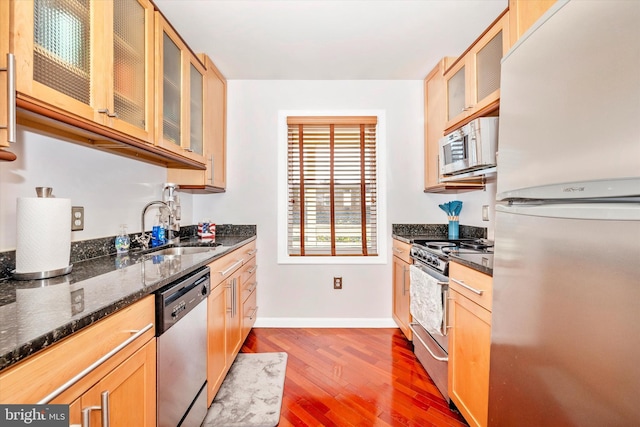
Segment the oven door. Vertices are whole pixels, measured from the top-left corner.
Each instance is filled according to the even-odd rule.
[[[440,330],[442,334],[429,333],[425,327],[417,321],[410,324],[413,336],[414,353],[445,399],[449,404],[450,400],[448,393],[448,338],[447,334],[448,310],[448,278],[414,260],[413,266],[419,268],[422,273],[430,276],[436,280],[441,288],[442,313],[443,315]],[[411,281],[411,287],[415,286],[415,282]]]

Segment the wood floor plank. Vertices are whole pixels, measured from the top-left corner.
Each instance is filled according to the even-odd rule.
[[[279,427],[297,427],[310,426],[327,427],[414,426],[425,427],[434,426],[459,427],[467,425],[459,414],[451,411],[434,384],[413,353],[411,344],[398,329],[344,329],[253,328],[240,351],[249,353],[284,351],[288,353],[288,360],[280,422]]]

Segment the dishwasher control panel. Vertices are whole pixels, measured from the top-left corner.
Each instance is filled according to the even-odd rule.
[[[185,316],[202,301],[206,299],[210,291],[210,274],[209,267],[203,267],[203,268],[185,276],[156,292],[156,332],[158,336],[168,329]]]

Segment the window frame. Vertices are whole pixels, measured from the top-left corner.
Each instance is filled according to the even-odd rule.
[[[278,161],[277,165],[278,181],[278,194],[277,201],[278,205],[277,248],[279,264],[387,264],[386,185],[386,126],[384,110],[340,110],[320,111],[280,110],[278,114]],[[376,172],[377,188],[377,218],[376,229],[378,245],[377,250],[377,255],[361,256],[363,255],[343,256],[338,255],[310,256],[288,255],[288,206],[289,202],[288,193],[288,127],[287,120],[288,116],[377,116],[376,153],[377,168]]]

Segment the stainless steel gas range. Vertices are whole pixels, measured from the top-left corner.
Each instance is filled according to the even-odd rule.
[[[463,239],[453,240],[424,238],[426,239],[414,239],[410,253],[412,264],[410,268],[410,297],[411,301],[410,310],[414,321],[410,325],[413,332],[414,352],[448,403],[450,403],[448,392],[448,280],[450,255],[492,254],[493,243],[483,239]]]

